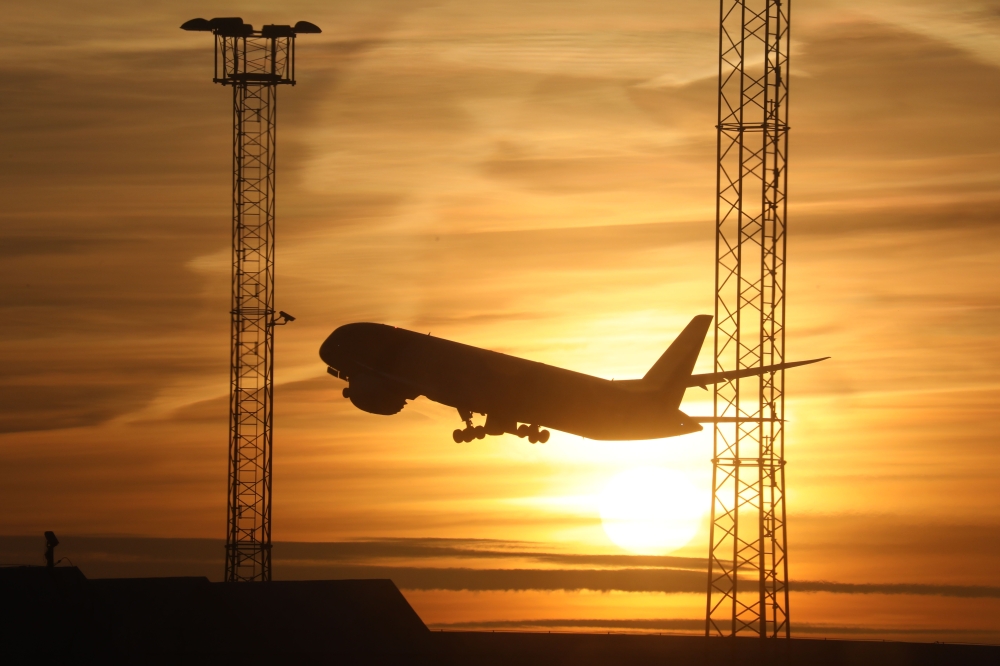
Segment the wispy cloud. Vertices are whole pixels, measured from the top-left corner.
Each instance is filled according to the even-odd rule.
[[[536,619],[438,623],[429,625],[434,629],[480,630],[518,630],[525,631],[551,629],[570,630],[609,630],[650,632],[654,631],[703,633],[705,629],[705,619],[664,618],[654,619],[630,619],[556,618],[552,619]],[[808,635],[881,636],[889,632],[896,636],[906,636],[917,638],[940,635],[941,630],[929,628],[893,628],[852,625],[842,625],[795,622],[795,632],[796,636]],[[948,630],[949,635],[981,640],[984,635],[990,637],[995,636],[996,632],[984,631],[980,629]]]
[[[547,552],[542,544],[488,540],[441,539],[380,539],[323,543],[278,543],[274,545],[275,570],[280,579],[311,579],[390,578],[403,590],[498,591],[574,591],[578,590],[694,594],[704,593],[707,582],[707,561],[695,558],[565,553]],[[63,550],[87,572],[92,566],[99,577],[119,575],[153,575],[158,571],[187,567],[209,566],[217,560],[221,543],[213,540],[181,539],[143,539],[132,537],[87,537],[63,536]],[[875,595],[907,595],[970,598],[1000,598],[1000,587],[981,585],[934,585],[915,583],[847,583],[793,580],[789,588],[794,592]],[[39,539],[30,537],[0,537],[0,561],[11,563],[38,550]],[[460,567],[441,564],[457,560],[502,561],[506,568]],[[535,569],[532,564],[558,565]]]

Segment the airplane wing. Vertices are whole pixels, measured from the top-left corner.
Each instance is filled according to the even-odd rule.
[[[767,373],[819,362],[831,357],[824,357],[803,361],[784,363],[752,368],[722,372],[690,375],[685,385],[687,387],[698,387],[705,388],[709,385],[740,378],[763,375]]]

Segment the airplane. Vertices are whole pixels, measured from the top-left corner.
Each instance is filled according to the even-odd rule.
[[[643,440],[678,436],[702,430],[701,423],[736,422],[737,417],[692,417],[678,409],[686,389],[778,371],[821,361],[825,358],[704,374],[691,374],[713,317],[696,315],[641,380],[608,380],[383,324],[354,322],[337,328],[320,347],[320,356],[332,376],[349,382],[342,394],[361,410],[380,415],[394,415],[419,396],[457,409],[466,428],[453,431],[455,443],[510,433],[534,443],[549,441],[549,428],[595,440]],[[485,425],[472,425],[473,414],[486,416]]]

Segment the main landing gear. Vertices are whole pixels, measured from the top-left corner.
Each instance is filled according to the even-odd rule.
[[[466,442],[470,442],[474,439],[484,439],[486,435],[484,426],[471,426],[464,429],[456,429],[453,433],[453,438],[456,443]]]
[[[550,437],[550,432],[547,430],[540,430],[537,425],[529,425],[521,424],[516,431],[517,436],[522,438],[527,437],[529,442],[533,444],[538,443],[546,443]]]
[[[485,426],[473,426],[472,421],[472,412],[460,409],[458,413],[467,426],[463,429],[456,429],[453,433],[453,438],[456,443],[470,442],[474,439],[483,439],[488,435],[501,435],[505,433],[514,434],[521,438],[527,437],[530,443],[546,443],[550,437],[550,432],[546,430],[540,430],[539,426],[523,424],[518,426],[515,421],[508,424],[489,417]]]
[[[486,435],[486,430],[484,426],[473,426],[472,421],[472,412],[470,411],[459,409],[459,415],[467,426],[463,429],[456,429],[453,433],[453,438],[456,443],[466,442],[470,442],[474,439],[484,439]]]
[[[486,430],[485,426],[476,426],[472,425],[472,412],[465,409],[459,409],[458,414],[465,423],[465,429],[461,430],[457,430],[451,434],[451,438],[454,439],[456,444],[460,442],[470,442],[475,439],[486,439]]]

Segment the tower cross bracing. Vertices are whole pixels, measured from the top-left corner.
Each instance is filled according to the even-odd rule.
[[[784,353],[789,17],[789,0],[721,0],[717,164],[715,371],[720,372],[783,363]],[[779,371],[717,384],[714,391],[714,415],[736,421],[714,424],[713,445],[713,477],[706,635],[790,637],[786,554],[784,452],[784,373]]]
[[[275,84],[244,81],[233,84],[233,229],[231,339],[229,491],[226,580],[269,580],[271,572],[271,475],[273,430],[274,255],[275,151],[276,92]],[[266,67],[269,40],[244,38],[236,45],[245,69]]]

